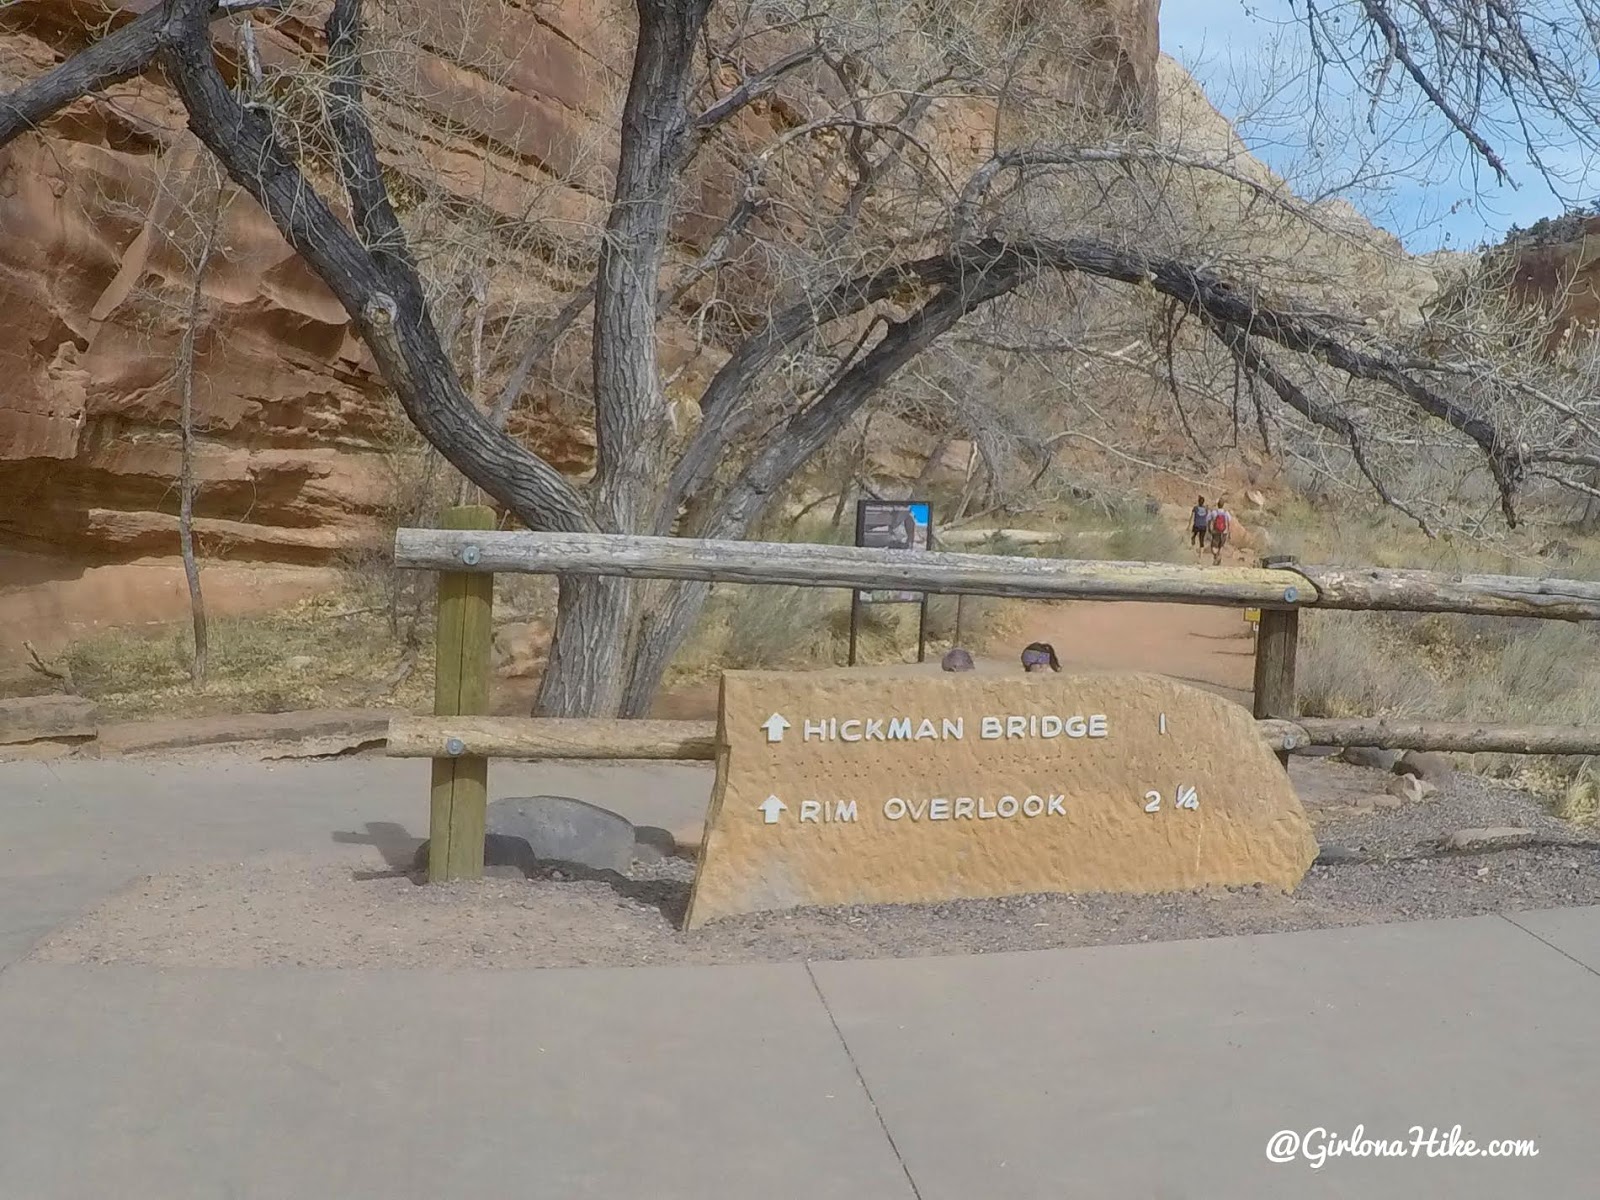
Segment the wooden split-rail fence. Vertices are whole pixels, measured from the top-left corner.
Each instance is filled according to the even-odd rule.
[[[395,717],[389,726],[388,755],[433,759],[429,879],[475,878],[481,875],[489,758],[712,761],[718,749],[714,722],[487,717],[494,575],[501,572],[914,591],[1021,598],[1184,603],[1259,609],[1252,709],[1263,737],[1281,758],[1313,746],[1575,755],[1600,754],[1600,728],[1566,726],[1522,726],[1365,718],[1333,719],[1298,716],[1294,678],[1301,609],[1446,613],[1575,621],[1600,620],[1600,583],[1494,575],[1457,575],[1419,570],[1314,566],[1271,557],[1255,568],[1061,560],[940,552],[918,554],[831,545],[744,542],[604,534],[550,534],[496,531],[493,510],[479,505],[447,510],[440,529],[399,529],[395,539],[396,566],[439,571],[435,715]]]

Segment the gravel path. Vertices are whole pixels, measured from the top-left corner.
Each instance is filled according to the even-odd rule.
[[[1386,776],[1324,762],[1296,768],[1297,779],[1327,857],[1345,860],[1315,865],[1293,896],[1252,887],[1144,897],[1043,895],[920,906],[845,907],[733,918],[684,934],[675,927],[686,904],[692,863],[670,858],[609,879],[488,879],[480,883],[423,887],[386,869],[371,848],[347,847],[342,859],[266,858],[141,879],[36,947],[34,958],[54,962],[131,962],[171,966],[508,967],[722,963],[972,953],[1223,936],[1600,903],[1600,843],[1553,818],[1525,794],[1461,775],[1433,800],[1396,809],[1356,814],[1348,801],[1381,790]],[[1519,826],[1562,844],[1470,855],[1438,853],[1440,837],[1460,827]]]

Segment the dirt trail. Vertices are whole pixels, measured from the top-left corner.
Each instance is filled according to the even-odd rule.
[[[1237,609],[1162,603],[1063,602],[1020,605],[1015,632],[1007,639],[1015,643],[1016,655],[1003,662],[1006,670],[1020,670],[1020,648],[1034,640],[1053,644],[1065,670],[1117,670],[1151,672],[1209,687],[1237,699],[1247,699],[1252,685],[1254,645],[1251,628]]]
[[[1020,651],[1032,641],[1050,642],[1056,649],[1064,671],[1130,671],[1160,674],[1201,686],[1245,705],[1251,698],[1254,646],[1251,628],[1238,609],[1162,603],[1026,601],[1009,604],[1002,620],[1002,633],[987,635],[988,653],[973,655],[977,672],[985,674],[1020,674]],[[673,688],[659,698],[652,715],[664,719],[713,719],[717,711],[717,685],[712,681]],[[884,664],[859,668],[878,675],[899,676],[939,671],[938,653],[925,664]],[[498,711],[523,712],[521,696],[496,703]]]

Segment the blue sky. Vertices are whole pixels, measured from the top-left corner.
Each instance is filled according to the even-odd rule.
[[[1414,253],[1446,246],[1469,249],[1483,241],[1496,242],[1512,224],[1527,226],[1540,217],[1558,215],[1572,202],[1600,197],[1600,170],[1553,130],[1543,158],[1566,176],[1556,196],[1514,137],[1496,139],[1517,187],[1499,183],[1415,96],[1394,100],[1373,121],[1366,101],[1347,77],[1326,75],[1315,85],[1305,29],[1295,22],[1301,8],[1287,0],[1164,0],[1161,12],[1162,48],[1189,68],[1256,155],[1290,178],[1302,195],[1331,190],[1346,197],[1371,220],[1395,232]],[[1357,175],[1365,182],[1347,185]]]

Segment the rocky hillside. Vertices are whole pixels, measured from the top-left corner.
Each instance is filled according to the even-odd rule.
[[[1190,221],[1208,257],[1220,252],[1252,266],[1281,286],[1330,310],[1348,310],[1382,322],[1414,320],[1438,288],[1432,269],[1406,253],[1397,237],[1372,225],[1344,200],[1329,200],[1312,208],[1307,216],[1291,215],[1264,202],[1249,186],[1223,176],[1194,170],[1179,191],[1189,202]],[[1226,166],[1234,175],[1292,200],[1294,195],[1287,183],[1250,153],[1228,120],[1217,111],[1193,77],[1175,59],[1161,55],[1157,75],[1162,139],[1186,155]]]
[[[1600,327],[1600,216],[1589,210],[1539,222],[1527,231],[1514,231],[1499,251],[1507,257],[1513,293],[1524,302],[1550,308],[1555,319],[1551,332],[1554,340],[1580,334],[1593,335]]]
[[[194,263],[171,227],[211,181],[190,182],[199,165],[179,108],[159,81],[151,77],[124,84],[0,152],[0,299],[8,318],[0,332],[0,545],[101,562],[174,552],[177,401],[173,367],[186,319]],[[264,561],[315,562],[374,533],[392,488],[385,457],[398,433],[393,412],[338,303],[296,258],[258,208],[240,198],[230,203],[216,254],[204,275],[205,335],[196,357],[198,426],[202,429],[200,527],[207,554]],[[437,127],[385,130],[385,157],[397,170],[514,216],[522,194],[539,193],[573,219],[592,219],[601,201],[562,161],[615,105],[622,42],[603,4],[566,0],[533,10],[495,5],[500,27],[480,30],[486,40],[517,46],[517,72],[496,81],[459,69],[442,53],[417,65]],[[67,0],[23,0],[0,11],[0,87],[34,75],[77,47],[101,17]],[[290,61],[316,39],[320,13],[262,30],[267,63]],[[149,0],[128,0],[114,20],[144,10]]]

